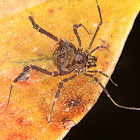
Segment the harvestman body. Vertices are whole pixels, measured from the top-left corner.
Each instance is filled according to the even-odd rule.
[[[53,76],[53,77],[66,75],[71,73],[74,72],[74,75],[70,77],[66,78],[62,80],[61,81],[58,86],[58,89],[55,95],[50,113],[48,117],[48,122],[50,122],[51,115],[57,98],[60,96],[60,93],[64,83],[69,81],[73,79],[80,74],[78,73],[80,72],[86,76],[88,76],[92,78],[94,78],[95,81],[99,83],[99,84],[102,88],[109,99],[117,106],[121,108],[136,110],[140,110],[140,108],[128,107],[123,106],[116,103],[112,98],[106,88],[102,85],[98,79],[98,78],[91,74],[89,73],[98,73],[110,79],[110,80],[113,84],[117,86],[112,80],[112,79],[108,77],[109,76],[100,71],[88,71],[88,68],[94,67],[96,66],[97,58],[94,56],[92,56],[92,53],[97,50],[101,48],[105,49],[109,49],[108,48],[103,46],[99,46],[94,49],[91,52],[90,50],[92,46],[94,40],[103,22],[102,23],[102,18],[100,8],[98,4],[98,1],[96,0],[99,13],[100,21],[94,34],[91,41],[89,46],[87,50],[85,51],[83,51],[83,50],[80,37],[77,31],[78,28],[83,27],[86,31],[89,35],[89,33],[85,27],[81,24],[77,24],[73,25],[73,29],[74,33],[75,34],[78,41],[79,45],[78,49],[71,43],[62,40],[57,38],[57,37],[41,28],[38,24],[35,23],[34,19],[30,16],[29,15],[29,19],[35,29],[51,38],[52,39],[57,42],[58,46],[53,53],[52,57],[55,64],[58,70],[58,71],[51,72],[44,69],[38,67],[34,65],[27,66],[23,68],[23,72],[16,78],[14,80],[11,85],[8,102],[7,103],[6,107],[1,110],[2,111],[8,108],[13,86],[13,84],[19,82],[17,81],[22,80],[27,81],[29,77],[29,72],[30,74],[31,70],[35,70],[48,75]]]

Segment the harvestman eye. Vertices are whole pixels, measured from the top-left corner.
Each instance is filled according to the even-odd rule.
[[[15,78],[11,84],[11,86],[8,101],[6,105],[1,111],[1,112],[8,108],[13,87],[14,84],[21,80],[27,81],[29,78],[29,73],[33,70],[55,77],[60,76],[67,75],[73,72],[73,75],[60,81],[58,85],[58,89],[56,92],[48,118],[48,122],[50,122],[52,112],[56,102],[56,99],[60,97],[61,89],[63,88],[63,84],[73,79],[78,76],[80,72],[84,75],[93,78],[102,88],[107,96],[112,102],[112,103],[118,107],[126,109],[136,110],[140,110],[140,108],[128,107],[117,104],[110,95],[106,88],[101,84],[97,77],[94,76],[94,73],[98,73],[106,77],[116,86],[117,86],[108,75],[104,74],[103,72],[98,70],[92,71],[88,71],[88,68],[94,67],[96,66],[97,58],[91,54],[100,48],[107,49],[109,48],[103,46],[99,46],[91,50],[92,45],[101,26],[103,22],[102,21],[102,17],[100,8],[98,4],[98,1],[96,0],[98,12],[99,12],[100,21],[99,21],[98,25],[87,50],[83,51],[83,49],[80,37],[77,30],[78,28],[83,27],[88,34],[90,34],[89,33],[85,27],[85,26],[81,24],[77,24],[73,25],[73,30],[79,44],[78,49],[71,43],[57,38],[56,36],[45,30],[35,23],[33,17],[29,16],[29,19],[34,29],[35,29],[39,32],[46,35],[55,41],[59,45],[54,51],[52,56],[54,63],[56,66],[58,70],[53,72],[48,71],[44,69],[38,67],[34,65],[27,66],[23,68],[23,72],[16,78]]]

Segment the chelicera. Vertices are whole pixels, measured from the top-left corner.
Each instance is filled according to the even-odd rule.
[[[96,66],[97,58],[91,54],[93,53],[93,52],[101,48],[106,49],[109,47],[99,46],[92,50],[91,49],[93,43],[102,23],[102,17],[99,5],[98,6],[98,1],[96,0],[100,19],[100,21],[93,36],[89,46],[87,50],[83,51],[83,49],[80,37],[77,31],[78,28],[83,27],[88,34],[90,34],[89,33],[85,27],[81,24],[77,24],[73,25],[73,29],[74,33],[75,34],[79,44],[78,49],[71,43],[58,38],[49,32],[40,27],[39,25],[35,23],[33,17],[29,16],[29,19],[34,29],[35,29],[41,33],[46,35],[55,41],[56,41],[59,46],[56,48],[52,55],[53,60],[58,70],[58,71],[51,72],[33,65],[27,66],[23,68],[23,72],[16,78],[13,81],[11,85],[8,101],[6,107],[1,110],[2,111],[8,108],[13,86],[13,84],[18,82],[20,80],[27,81],[29,77],[31,70],[35,70],[42,73],[55,77],[60,76],[67,75],[73,72],[74,74],[70,77],[64,79],[60,81],[58,85],[58,89],[55,95],[52,105],[50,113],[48,117],[48,122],[50,122],[51,115],[57,98],[60,96],[61,89],[63,88],[63,84],[73,79],[77,76],[78,76],[80,71],[83,75],[93,78],[94,78],[95,81],[99,83],[99,84],[102,88],[107,96],[112,102],[112,103],[121,108],[136,110],[140,110],[140,108],[128,107],[117,104],[112,98],[106,88],[102,85],[98,79],[98,78],[91,74],[92,73],[98,73],[108,78],[113,84],[117,86],[108,75],[107,75],[101,71],[97,70],[93,71],[89,71],[88,69]]]

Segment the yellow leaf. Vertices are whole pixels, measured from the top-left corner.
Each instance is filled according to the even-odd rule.
[[[88,47],[95,31],[100,20],[96,1],[91,0],[75,1],[74,0],[68,1],[63,0],[59,1],[53,1],[49,1],[17,14],[0,20],[0,37],[1,39],[0,44],[1,48],[0,53],[0,81],[0,101],[2,109],[7,103],[11,82],[22,72],[24,67],[31,64],[50,71],[58,70],[51,59],[53,52],[57,46],[55,41],[35,30],[29,20],[29,16],[32,16],[37,24],[47,31],[50,32],[59,38],[72,43],[78,48],[78,42],[73,32],[73,25],[81,23],[86,27],[88,31],[91,31],[90,36],[81,28],[77,30],[81,38],[83,48],[85,51]],[[97,101],[102,91],[100,85],[91,78],[81,74],[74,79],[64,84],[60,95],[54,107],[52,114],[50,124],[47,120],[51,110],[52,102],[55,96],[60,80],[72,76],[74,73],[60,77],[51,77],[35,71],[32,71],[28,82],[19,82],[14,84],[12,93],[10,103],[7,109],[0,113],[1,117],[0,139],[36,139],[43,140],[41,139],[53,140],[62,139],[67,133],[71,127],[79,122]],[[139,11],[140,4],[138,0],[130,0],[129,2],[125,0],[121,3],[116,0],[106,0],[102,1],[100,0],[99,3],[103,20],[103,23],[92,46],[92,49],[102,45],[108,47],[110,51],[104,49],[100,49],[93,54],[97,57],[96,67],[89,69],[92,70],[99,70],[110,76],[114,70],[114,69],[122,51],[124,44],[131,29],[134,21]],[[99,74],[94,74],[105,87],[109,79]]]

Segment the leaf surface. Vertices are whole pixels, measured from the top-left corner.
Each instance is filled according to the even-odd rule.
[[[2,109],[6,104],[8,99],[11,82],[22,72],[24,66],[32,64],[50,71],[58,70],[54,64],[53,65],[52,54],[57,46],[55,42],[48,37],[36,31],[31,24],[28,17],[33,16],[36,23],[46,30],[52,33],[57,37],[72,43],[78,48],[78,43],[72,29],[74,24],[82,23],[91,33],[89,36],[82,28],[78,29],[82,42],[83,48],[85,51],[88,47],[95,31],[100,20],[98,10],[96,5],[96,1],[89,0],[87,4],[87,0],[79,1],[70,0],[72,1],[54,1],[45,2],[34,7],[11,16],[4,18],[1,14],[0,27],[0,39],[1,37],[0,46],[0,82],[0,104]],[[71,76],[72,74],[54,78],[32,70],[28,82],[19,82],[14,85],[9,106],[8,109],[0,113],[0,121],[1,125],[0,130],[0,139],[12,140],[13,139],[37,139],[56,140],[62,139],[69,132],[70,128],[79,122],[94,105],[102,92],[102,88],[91,78],[81,74],[74,79],[64,84],[64,86],[58,99],[54,107],[50,123],[47,122],[48,116],[50,112],[53,100],[55,96],[60,80]],[[96,67],[89,69],[92,70],[99,70],[110,76],[114,70],[123,48],[124,44],[131,29],[134,21],[139,11],[140,4],[138,0],[130,0],[129,2],[125,0],[121,3],[116,0],[112,1],[108,0],[98,1],[100,7],[103,20],[103,23],[91,48],[93,49],[98,46],[107,46],[111,52],[105,49],[100,49],[93,54],[97,59]],[[104,86],[108,83],[108,78],[96,73],[95,75]]]

